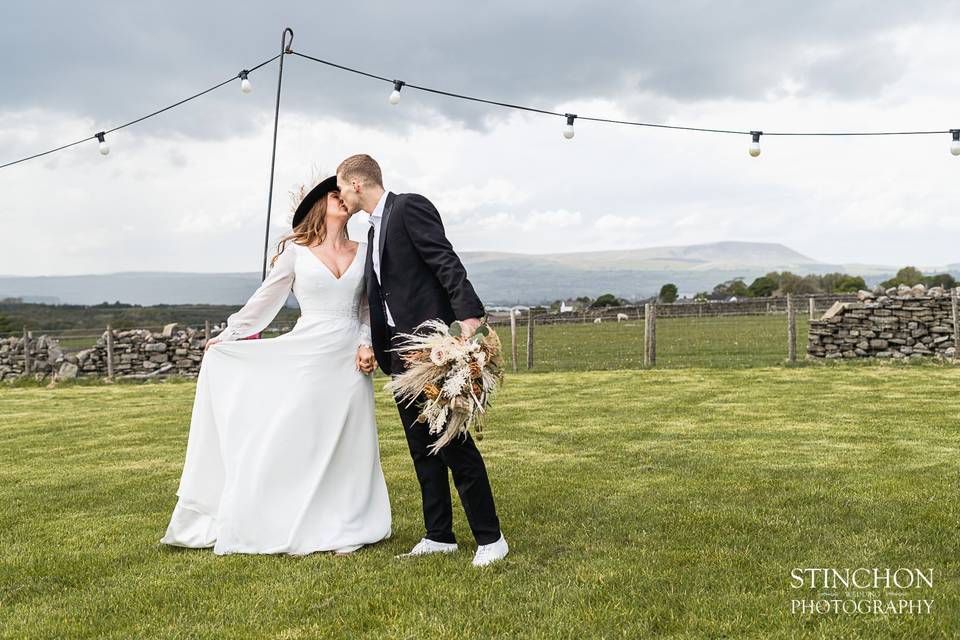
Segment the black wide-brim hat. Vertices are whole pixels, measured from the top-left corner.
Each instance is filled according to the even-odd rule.
[[[336,174],[325,179],[315,186],[303,199],[297,207],[292,218],[292,228],[296,228],[305,218],[314,205],[332,191],[338,191]]]

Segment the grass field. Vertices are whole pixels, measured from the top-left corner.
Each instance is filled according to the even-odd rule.
[[[783,363],[787,357],[787,324],[785,316],[752,315],[693,318],[658,318],[657,323],[657,367],[742,367],[771,366]],[[632,320],[623,322],[546,324],[534,326],[534,371],[576,371],[632,369],[643,368],[644,332],[643,321]],[[797,359],[803,359],[806,349],[808,326],[806,317],[797,317]],[[517,327],[518,367],[526,367],[526,322]],[[510,348],[510,330],[509,325],[496,327],[506,349]]]
[[[481,570],[469,566],[473,547],[461,510],[454,514],[461,552],[412,562],[393,559],[421,536],[419,494],[395,411],[383,393],[377,397],[382,456],[392,501],[394,536],[351,557],[215,556],[208,550],[175,550],[158,544],[174,504],[194,391],[193,383],[0,387],[0,638],[640,638],[944,638],[960,636],[960,462],[957,424],[960,371],[945,367],[820,367],[724,369],[691,367],[682,369],[517,375],[509,378],[482,443],[511,552],[506,560]],[[803,615],[790,614],[791,598],[815,596],[789,588],[793,567],[862,567],[933,567],[936,586],[920,597],[935,599],[931,616]]]

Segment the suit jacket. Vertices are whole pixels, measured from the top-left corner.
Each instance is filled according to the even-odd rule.
[[[384,302],[388,305],[397,332],[410,333],[418,324],[431,319],[439,319],[447,323],[485,315],[484,307],[467,277],[466,271],[446,236],[439,213],[428,199],[418,194],[398,194],[388,193],[382,216],[378,247],[373,246],[374,227],[369,230],[365,271],[370,312],[373,347],[380,369],[391,375],[390,330],[387,324]],[[372,260],[374,249],[380,252],[380,283],[374,271]]]

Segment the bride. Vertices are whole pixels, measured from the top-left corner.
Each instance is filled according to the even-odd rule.
[[[293,232],[280,240],[270,273],[243,307],[229,317],[224,331],[207,343],[198,378],[178,498],[162,543],[183,547],[213,547],[213,554],[306,554],[322,550],[345,554],[391,536],[390,504],[380,462],[371,375],[376,366],[371,344],[369,315],[364,288],[365,245],[347,240],[346,226],[350,215],[338,195],[335,176],[323,180],[303,198],[293,217]],[[272,339],[239,340],[265,329],[283,306],[292,288],[302,311],[292,331]]]

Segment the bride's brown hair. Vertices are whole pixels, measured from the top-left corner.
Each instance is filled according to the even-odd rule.
[[[295,243],[308,247],[323,242],[327,236],[326,227],[327,194],[316,202],[298,226],[290,233],[279,240],[277,252],[270,261],[271,268],[284,249],[286,242],[291,240]],[[307,194],[321,180],[314,180],[312,186],[300,185],[297,190],[290,192],[293,211]],[[350,238],[345,224],[342,233],[345,240]]]

